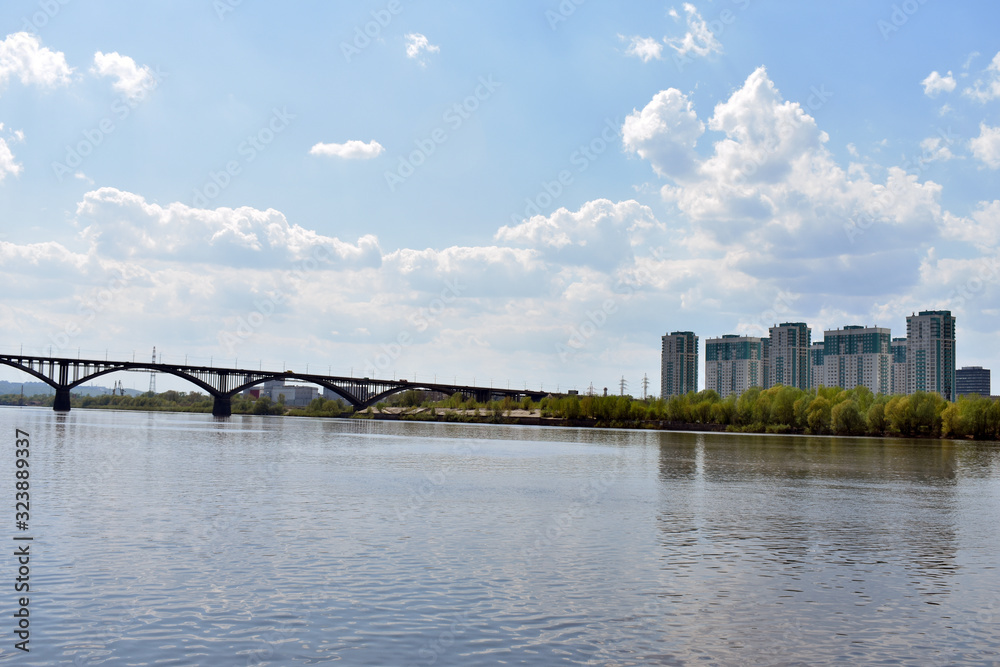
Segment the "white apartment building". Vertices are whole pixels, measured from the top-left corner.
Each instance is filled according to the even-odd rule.
[[[705,361],[706,383],[705,388],[714,390],[723,398],[735,393],[737,396],[752,386],[763,387],[764,353],[764,340],[759,337],[748,337],[732,334],[705,340]]]
[[[905,395],[910,393],[908,386],[907,343],[907,338],[893,338],[891,344],[892,355],[891,376],[891,383],[890,392],[893,394]]]
[[[908,393],[913,393],[918,391],[935,392],[950,401],[956,400],[955,317],[946,311],[923,311],[907,317],[907,346],[906,353]]]
[[[690,391],[697,391],[698,367],[698,345],[699,337],[689,331],[675,331],[662,337],[661,368],[661,398],[668,398],[675,395],[683,395]]]
[[[824,341],[816,341],[811,344],[809,353],[810,357],[810,365],[809,388],[816,388],[821,385],[825,386],[824,361]]]
[[[783,323],[769,329],[769,348],[766,353],[768,369],[765,388],[779,384],[796,387],[806,390],[810,388],[810,360],[811,328],[804,323]]]
[[[852,324],[841,329],[824,331],[824,355],[823,359],[824,381],[817,383],[827,386],[851,389],[857,386],[865,386],[876,394],[889,394],[891,389],[891,369],[892,357],[890,329],[878,327],[864,327]]]

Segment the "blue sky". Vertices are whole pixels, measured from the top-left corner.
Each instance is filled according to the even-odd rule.
[[[683,3],[471,2],[267,3],[231,0],[139,3],[38,0],[4,4],[0,37],[0,221],[0,349],[147,356],[154,344],[171,360],[256,363],[348,373],[567,388],[614,387],[623,374],[637,394],[643,374],[659,385],[659,338],[665,331],[691,329],[703,337],[758,332],[778,321],[808,321],[817,341],[825,328],[876,323],[905,336],[905,316],[914,310],[951,308],[958,319],[958,365],[997,365],[1000,127],[1000,9],[989,3],[898,2],[770,3],[748,0]]]

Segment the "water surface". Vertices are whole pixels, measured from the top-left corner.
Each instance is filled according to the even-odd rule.
[[[0,433],[9,439],[1,492],[13,498],[14,428],[31,432],[31,654],[21,656],[8,629],[0,657],[30,664],[180,665],[339,664],[349,665],[918,664],[989,664],[1000,660],[1000,451],[997,444],[329,420],[237,416],[225,421],[202,415],[0,408]],[[13,586],[5,586],[4,609],[14,606]],[[7,540],[17,534],[11,507]],[[14,580],[13,556],[3,569]]]

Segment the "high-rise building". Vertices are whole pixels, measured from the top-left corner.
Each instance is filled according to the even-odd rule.
[[[955,317],[951,315],[951,311],[923,311],[907,317],[907,393],[921,391],[937,393],[947,400],[952,401],[956,399]]]
[[[796,387],[806,390],[810,385],[810,363],[811,329],[804,323],[783,323],[769,329],[768,370],[767,387],[779,384]]]
[[[896,395],[902,395],[909,394],[908,383],[907,354],[906,356],[907,342],[907,338],[893,338],[891,342],[892,359],[891,370],[891,380],[890,393]]]
[[[990,369],[986,369],[979,366],[973,366],[969,367],[963,367],[956,371],[956,394],[959,396],[963,395],[976,394],[986,397],[990,397],[991,393],[991,376]]]
[[[661,398],[668,398],[675,395],[683,395],[690,391],[697,391],[698,361],[698,336],[689,331],[676,331],[662,337],[661,374]]]
[[[824,331],[824,385],[849,389],[859,386],[865,386],[875,394],[889,394],[891,387],[891,364],[892,358],[890,329],[878,327],[865,327],[854,325],[835,330]]]
[[[815,388],[825,384],[824,365],[824,341],[817,341],[811,343],[810,350],[810,369],[809,388]]]
[[[706,383],[705,388],[714,390],[723,398],[735,393],[739,395],[752,386],[763,387],[763,340],[758,337],[747,337],[730,334],[720,338],[706,339],[705,350]]]

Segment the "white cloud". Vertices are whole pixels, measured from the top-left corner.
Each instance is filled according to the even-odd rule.
[[[944,144],[941,137],[930,137],[921,141],[920,145],[923,152],[921,162],[946,161],[955,158],[947,144]]]
[[[188,262],[235,266],[277,266],[318,256],[332,266],[377,266],[381,256],[375,236],[364,236],[354,245],[321,235],[288,222],[284,215],[273,209],[262,211],[248,207],[236,208],[196,209],[177,202],[165,207],[147,202],[138,195],[106,187],[87,193],[77,209],[77,219],[86,226],[81,235],[103,256],[122,260],[153,259],[183,259]]]
[[[970,140],[970,147],[975,158],[976,158],[992,169],[996,169],[1000,168],[1000,127],[991,127],[981,122],[979,136]]]
[[[698,118],[691,102],[677,89],[672,88],[660,92],[640,111],[635,111],[626,118],[622,130],[623,146],[649,161],[659,175],[672,177],[685,175],[694,168],[696,157],[693,149],[699,137],[703,134],[705,126]]]
[[[950,70],[944,78],[935,70],[921,82],[924,88],[924,93],[929,97],[935,97],[942,92],[952,92],[956,87],[957,84]]]
[[[12,175],[16,176],[22,172],[22,166],[15,161],[15,157],[5,139],[0,136],[0,182],[2,182],[7,175]],[[14,133],[14,141],[23,141],[23,132],[19,131]],[[4,124],[0,122],[0,131],[4,130]]]
[[[21,32],[9,35],[0,42],[0,85],[4,84],[8,79],[16,77],[24,84],[37,84],[47,86],[54,86],[69,83],[72,70],[67,64],[64,54],[42,47],[38,37],[29,33]]]
[[[950,213],[945,214],[942,227],[946,237],[963,241],[977,247],[983,251],[995,251],[1000,244],[1000,200],[995,200],[991,202],[980,202],[977,208],[968,218],[954,215]]]
[[[15,157],[4,139],[0,136],[0,182],[2,182],[7,175],[12,175],[17,176],[22,170],[22,166],[15,161]]]
[[[515,226],[505,226],[499,229],[494,238],[498,241],[537,249],[545,259],[564,265],[587,265],[608,270],[633,262],[633,246],[642,242],[646,232],[663,227],[656,220],[652,210],[632,200],[616,203],[603,199],[587,202],[575,213],[562,207],[548,216],[535,216]]]
[[[311,155],[331,156],[346,159],[370,159],[378,156],[384,151],[384,147],[376,141],[373,140],[367,143],[357,140],[350,140],[342,144],[332,143],[317,143],[310,150]]]
[[[940,186],[930,181],[922,183],[899,167],[890,167],[883,183],[873,181],[863,168],[840,168],[826,145],[830,138],[798,103],[784,100],[763,68],[759,68],[727,99],[717,104],[706,126],[723,136],[712,139],[711,150],[704,158],[696,150],[703,125],[686,96],[673,89],[656,94],[647,109],[628,118],[623,133],[624,146],[649,160],[655,171],[669,181],[661,190],[664,197],[691,226],[676,242],[696,258],[727,257],[733,269],[766,285],[796,285],[798,290],[821,301],[835,284],[847,294],[873,294],[904,287],[900,284],[876,285],[866,276],[878,268],[894,271],[893,281],[914,281],[916,258],[907,246],[913,239],[935,235],[941,218]],[[677,131],[678,117],[686,131]]]
[[[630,40],[629,44],[626,50],[627,55],[638,57],[644,62],[648,62],[654,59],[662,59],[662,54],[663,44],[652,38],[646,37],[632,36]],[[629,39],[622,35],[618,35],[621,40]]]
[[[963,94],[979,102],[984,103],[994,99],[1000,98],[1000,51],[994,57],[984,73],[984,77],[977,79],[973,85],[963,90]]]
[[[156,80],[151,69],[147,66],[139,67],[131,57],[121,55],[117,52],[105,54],[99,51],[94,54],[94,65],[91,70],[96,75],[116,78],[111,87],[131,98],[140,97],[147,91],[155,87]]]
[[[418,33],[410,33],[405,35],[406,45],[406,54],[408,58],[418,60],[422,67],[427,63],[421,58],[421,54],[426,53],[436,53],[440,51],[439,46],[430,44],[428,38],[422,34]]]
[[[700,56],[707,56],[713,53],[722,53],[722,47],[709,28],[707,22],[703,19],[695,6],[686,2],[683,6],[685,11],[688,31],[683,37],[665,39],[666,43],[676,51],[679,57],[683,57],[690,53]],[[675,18],[679,18],[677,12],[673,8],[669,14]]]

